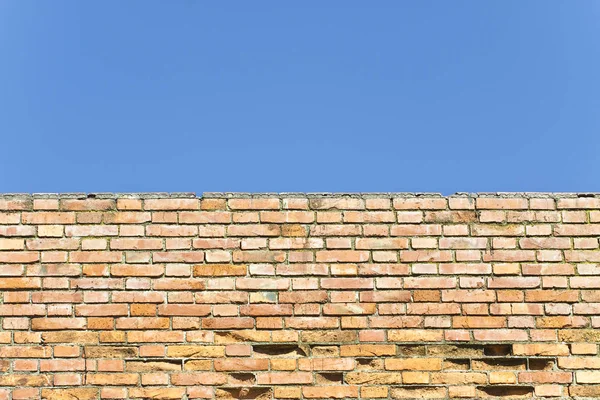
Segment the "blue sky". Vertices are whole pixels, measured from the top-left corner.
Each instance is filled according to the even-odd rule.
[[[259,1],[38,1],[4,0],[0,4],[0,192],[280,191],[420,191],[450,193],[463,191],[600,191],[600,1],[305,1],[301,2]]]

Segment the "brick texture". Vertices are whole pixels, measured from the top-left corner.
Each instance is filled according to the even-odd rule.
[[[345,399],[600,398],[600,196],[592,194],[459,194],[448,197],[431,194],[203,194],[41,195],[0,195],[0,400],[41,399]]]

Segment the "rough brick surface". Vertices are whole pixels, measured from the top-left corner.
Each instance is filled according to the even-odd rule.
[[[459,194],[448,197],[431,194],[204,194],[142,194],[0,195],[0,400],[41,399],[299,399],[600,398],[600,248],[600,196],[592,194]]]

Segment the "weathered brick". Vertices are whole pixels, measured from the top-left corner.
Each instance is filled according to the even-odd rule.
[[[598,396],[596,377],[600,319],[598,239],[600,216],[596,197],[512,195],[471,196],[311,195],[305,197],[234,195],[202,198],[169,196],[102,198],[0,198],[0,315],[3,321],[0,336],[0,387],[0,397],[27,398],[182,398],[432,398]]]
[[[86,318],[33,318],[31,322],[31,329],[35,331],[36,330],[46,331],[49,330],[80,330],[86,328]]]
[[[279,385],[302,384],[309,384],[313,383],[313,374],[306,372],[272,372],[270,373],[265,373],[257,374],[257,383],[260,385]]]
[[[56,388],[52,389],[47,388],[43,388],[41,391],[42,399],[47,400],[65,400],[70,399],[89,400],[93,400],[97,399],[100,390],[97,388]]]
[[[41,278],[10,278],[2,277],[0,280],[0,289],[37,289],[41,288]]]

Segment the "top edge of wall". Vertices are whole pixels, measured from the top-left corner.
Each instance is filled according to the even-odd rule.
[[[459,192],[446,196],[439,193],[415,192],[347,192],[332,193],[274,192],[260,192],[255,193],[241,192],[206,192],[198,195],[193,192],[150,192],[148,193],[0,193],[0,198],[54,198],[77,199],[95,198],[100,199],[127,198],[153,199],[172,198],[270,198],[275,197],[286,198],[295,197],[299,198],[326,197],[377,198],[410,197],[468,197],[472,198],[483,197],[524,198],[600,198],[600,193],[594,192],[579,192],[575,193],[561,192],[483,192],[477,193]]]

